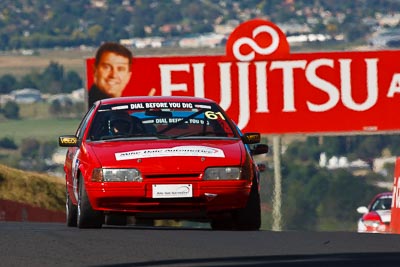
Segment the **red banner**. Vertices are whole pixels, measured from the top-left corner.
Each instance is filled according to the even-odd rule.
[[[133,62],[133,72],[129,83],[122,95],[179,95],[205,97],[217,101],[243,131],[255,131],[267,134],[365,132],[396,131],[400,129],[400,119],[396,115],[400,105],[400,63],[400,51],[329,52],[307,53],[290,53],[288,43],[285,36],[277,26],[270,22],[262,20],[251,20],[240,25],[229,37],[226,47],[226,55],[212,56],[134,57]],[[87,59],[87,89],[93,84],[93,67],[94,59]]]

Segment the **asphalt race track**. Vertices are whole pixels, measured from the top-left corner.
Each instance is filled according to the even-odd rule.
[[[233,231],[212,231],[206,228],[195,228],[139,227],[135,226],[121,227],[105,227],[101,229],[86,229],[68,228],[63,224],[49,223],[0,222],[0,266],[57,266],[116,266],[120,267],[135,266],[342,266],[400,266],[400,235],[362,234],[347,232],[283,232],[261,231],[254,232],[248,231],[237,232]]]

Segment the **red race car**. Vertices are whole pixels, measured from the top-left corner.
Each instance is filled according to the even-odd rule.
[[[68,147],[64,168],[66,176],[66,203],[67,225],[82,228],[101,228],[103,224],[118,225],[126,225],[128,216],[140,220],[166,219],[202,221],[210,222],[213,229],[258,230],[261,224],[259,184],[259,171],[253,155],[267,153],[268,146],[260,143],[260,133],[242,134],[234,123],[214,101],[208,99],[191,97],[152,97],[133,97],[111,98],[96,102],[86,114],[74,135],[59,136],[59,146]]]
[[[363,233],[391,233],[390,227],[391,215],[392,198],[393,192],[385,192],[377,195],[373,198],[368,207],[362,206],[356,209],[357,211],[364,215],[359,219],[358,224],[357,231]]]

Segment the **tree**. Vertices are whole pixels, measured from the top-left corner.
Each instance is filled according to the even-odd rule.
[[[56,62],[51,61],[50,63],[43,72],[40,76],[41,76],[41,81],[39,87],[42,92],[46,92],[51,93],[53,94],[62,92],[63,83],[64,79],[64,67],[58,63]]]
[[[7,101],[3,109],[3,113],[6,118],[11,119],[19,119],[19,108],[18,104],[13,101]]]
[[[0,94],[6,94],[10,92],[15,89],[16,89],[17,82],[16,78],[13,75],[9,74],[5,74],[7,75],[3,75],[0,79]]]
[[[1,139],[0,140],[0,146],[1,148],[10,149],[16,149],[18,148],[13,139],[9,137],[5,137]]]
[[[49,158],[50,158],[57,147],[57,146],[56,142],[52,141],[46,141],[42,143],[41,142],[38,153],[40,158],[44,159]]]
[[[81,88],[82,88],[83,84],[81,77],[74,71],[68,71],[64,78],[63,83],[62,92],[65,93],[70,93],[74,90]]]
[[[379,189],[366,183],[363,177],[357,177],[345,170],[333,171],[330,179],[329,177],[329,190],[325,193],[324,198],[320,200],[320,205],[318,209],[318,216],[320,219],[320,224],[319,226],[320,230],[352,230],[348,228],[350,227],[355,230],[357,220],[359,215],[356,211],[357,207],[369,202],[369,201],[375,194],[379,192]]]
[[[103,32],[103,27],[99,25],[94,25],[90,27],[87,32],[88,32],[88,36],[90,40],[94,43],[98,43],[100,40],[101,33]]]
[[[52,101],[49,107],[49,113],[55,115],[56,117],[58,116],[62,113],[62,109],[60,101],[56,99],[57,100]]]
[[[282,188],[284,193],[282,209],[284,229],[323,230],[355,230],[357,220],[359,215],[356,211],[357,207],[366,204],[380,189],[375,186],[376,181],[386,180],[380,173],[368,172],[364,177],[356,176],[350,171],[345,169],[329,170],[318,166],[318,153],[330,151],[331,155],[342,155],[347,156],[351,154],[355,158],[370,158],[380,156],[383,149],[392,147],[400,143],[400,138],[394,135],[371,136],[340,136],[324,137],[323,142],[315,137],[310,137],[303,141],[293,141],[288,147],[282,157]]]
[[[24,75],[18,83],[18,87],[21,88],[38,88],[40,91],[40,77],[39,73],[35,72],[32,73]]]
[[[40,147],[40,144],[38,140],[33,138],[25,138],[27,139],[23,139],[20,146],[20,153],[22,157],[27,158],[35,158],[38,156],[38,152]]]
[[[0,35],[0,47],[2,47],[8,49],[9,47],[9,36],[7,34],[3,33],[1,34]],[[1,25],[0,27],[2,27]]]

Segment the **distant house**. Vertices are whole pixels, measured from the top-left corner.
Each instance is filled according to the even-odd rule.
[[[63,106],[69,105],[71,104],[80,102],[84,102],[86,90],[84,88],[80,88],[73,91],[69,94],[57,94],[49,96],[47,100],[49,103],[53,103],[54,101],[58,101],[62,107]]]
[[[30,88],[23,88],[25,89],[20,89],[12,91],[10,94],[12,100],[19,104],[24,104],[40,102],[43,100],[41,92],[39,90]]]
[[[162,37],[149,37],[145,38],[139,38],[125,39],[121,39],[119,42],[124,45],[129,47],[142,48],[146,48],[150,47],[153,48],[157,48],[162,47],[162,45],[165,39]]]
[[[58,148],[53,154],[51,159],[53,163],[61,165],[64,164],[65,160],[66,150],[65,148]]]
[[[83,102],[85,101],[85,97],[86,89],[84,88],[79,88],[81,89],[77,89],[71,92],[71,97],[74,102]]]
[[[312,32],[311,28],[306,24],[292,23],[284,23],[280,24],[277,24],[277,25],[285,34],[286,35],[293,35],[304,34],[308,34]]]
[[[70,105],[73,103],[71,96],[67,94],[56,94],[58,95],[53,95],[48,98],[48,102],[51,103],[55,102],[56,100],[62,107]]]
[[[214,27],[214,32],[218,34],[228,35],[232,33],[238,26],[241,23],[237,20],[229,20],[226,24],[222,24],[216,25]]]
[[[0,105],[6,104],[7,102],[15,100],[12,98],[14,97],[12,97],[8,94],[4,94],[0,95]]]
[[[379,24],[382,26],[385,26],[394,27],[398,25],[400,21],[400,13],[397,13],[389,12],[389,14],[380,14],[378,17]]]
[[[227,38],[226,36],[222,34],[210,33],[206,33],[204,34],[197,34],[184,37],[179,41],[179,46],[185,48],[189,47],[192,48],[204,47],[208,47],[212,48],[220,46],[225,42]]]
[[[375,32],[373,36],[368,40],[369,45],[375,47],[379,48],[390,47],[399,47],[400,45],[400,29],[398,28],[392,28],[390,29],[385,29]]]

